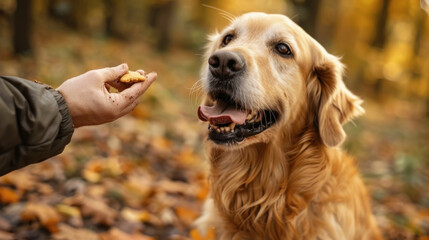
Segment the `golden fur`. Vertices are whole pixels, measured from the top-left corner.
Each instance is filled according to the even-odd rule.
[[[210,173],[211,193],[205,205],[204,213],[196,223],[201,232],[205,233],[210,228],[215,228],[218,239],[271,239],[339,239],[343,240],[382,239],[371,211],[368,194],[352,158],[343,153],[337,146],[341,144],[345,137],[342,125],[352,118],[364,112],[360,106],[361,100],[350,92],[342,82],[343,67],[338,58],[327,53],[325,49],[286,16],[258,13],[249,13],[235,19],[229,27],[212,37],[207,52],[206,58],[219,49],[236,51],[243,55],[246,60],[247,74],[237,93],[248,109],[260,109],[269,108],[279,112],[280,116],[275,125],[261,133],[246,139],[240,144],[225,146],[206,140],[206,149],[211,165]],[[294,54],[293,58],[283,58],[270,51],[272,44],[279,41],[287,42],[291,47]],[[219,46],[226,33],[233,33],[236,37],[225,47]],[[209,83],[205,79],[208,73],[206,65],[203,69],[203,88],[207,91]],[[213,101],[208,95],[203,103],[210,105]]]

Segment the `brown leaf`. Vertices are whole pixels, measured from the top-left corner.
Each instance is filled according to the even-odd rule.
[[[102,199],[95,199],[81,195],[77,195],[73,197],[65,200],[64,199],[64,203],[68,205],[73,205],[81,207],[81,212],[83,216],[91,216],[93,223],[98,224],[102,224],[110,226],[114,223],[117,213],[114,209],[110,208]]]
[[[0,231],[0,239],[3,240],[15,240],[16,238],[15,239],[14,234],[8,232]]]
[[[108,231],[109,232],[99,234],[100,238],[100,240],[154,240],[154,238],[138,233],[128,234],[116,228],[113,228]]]
[[[18,171],[14,171],[0,178],[0,182],[13,185],[14,186],[19,190],[25,192],[25,191],[34,189],[35,185],[37,182],[35,178],[30,174],[26,171],[22,170]]]
[[[59,232],[53,235],[53,239],[58,240],[99,240],[97,234],[89,230],[85,229],[77,229],[69,226],[65,224],[61,223],[60,225],[59,223]]]
[[[45,204],[39,203],[31,203],[31,202],[26,205],[25,209],[21,212],[21,217],[22,221],[32,221],[37,220],[47,229],[52,233],[58,232],[58,229],[57,224],[60,220],[60,216],[56,210],[51,206]]]

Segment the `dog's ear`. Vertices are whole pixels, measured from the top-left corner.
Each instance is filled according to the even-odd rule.
[[[362,100],[350,92],[345,86],[342,78],[344,66],[339,60],[338,58],[323,51],[323,57],[319,58],[315,63],[312,75],[309,82],[309,93],[311,100],[315,105],[313,109],[316,110],[315,124],[318,129],[321,139],[326,146],[333,147],[337,146],[343,142],[346,135],[342,127],[343,123],[344,124],[354,117],[363,114],[364,110],[361,106]]]

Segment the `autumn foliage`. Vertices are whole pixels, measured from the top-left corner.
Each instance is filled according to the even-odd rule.
[[[237,14],[249,11],[263,11],[287,14],[303,26],[313,23],[312,35],[333,54],[340,55],[347,68],[345,81],[347,86],[364,99],[365,116],[346,126],[347,140],[342,147],[355,156],[366,184],[371,192],[373,211],[386,239],[429,239],[429,76],[429,17],[422,7],[427,9],[427,1],[407,0],[324,0],[315,5],[313,0],[279,0],[257,1],[219,0],[213,1],[191,0],[140,1],[94,0],[64,0],[34,1],[32,7],[33,20],[30,51],[18,54],[14,52],[12,26],[17,0],[0,1],[0,74],[17,76],[57,86],[63,81],[86,71],[127,62],[131,68],[158,72],[158,79],[143,96],[140,105],[129,115],[110,124],[76,129],[71,143],[62,154],[48,160],[8,174],[0,178],[0,239],[111,240],[135,240],[164,239],[209,240],[215,238],[214,229],[202,234],[195,230],[191,223],[198,217],[209,190],[203,140],[207,125],[198,122],[196,111],[200,98],[198,80],[206,35],[228,24],[222,12],[201,4],[207,4]]]

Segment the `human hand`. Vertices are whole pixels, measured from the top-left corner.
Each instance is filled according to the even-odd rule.
[[[62,94],[66,102],[73,121],[74,128],[87,125],[96,125],[113,121],[125,115],[134,109],[140,101],[140,97],[147,89],[157,77],[157,73],[148,73],[146,81],[132,84],[121,83],[117,80],[128,71],[128,64],[122,64],[115,67],[92,70],[73,78],[67,80],[56,89]],[[109,93],[110,85],[120,91],[116,93]],[[140,74],[144,75],[144,70],[137,70]]]

